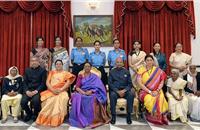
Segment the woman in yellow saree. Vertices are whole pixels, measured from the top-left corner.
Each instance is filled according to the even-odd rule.
[[[160,125],[164,124],[168,124],[168,120],[166,116],[168,109],[168,104],[164,96],[162,89],[164,82],[165,78],[166,80],[166,75],[164,71],[163,71],[159,68],[154,66],[154,59],[152,55],[147,55],[145,58],[146,65],[139,68],[138,73],[137,79],[138,83],[141,88],[141,89],[139,93],[139,99],[143,102],[146,109],[146,115],[145,113],[146,119],[146,120],[152,123],[156,124],[160,124]]]
[[[42,109],[40,112],[36,121],[36,124],[40,125],[49,126],[58,126],[62,124],[67,113],[67,103],[69,99],[68,94],[66,91],[69,87],[71,83],[75,80],[75,76],[72,74],[66,71],[63,71],[63,64],[62,60],[56,60],[55,64],[56,68],[56,70],[54,71],[50,71],[47,79],[46,84],[48,88],[46,91],[44,91],[41,93]]]

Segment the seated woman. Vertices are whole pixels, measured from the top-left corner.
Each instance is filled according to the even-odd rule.
[[[179,118],[181,118],[180,119],[182,123],[186,123],[187,121],[188,104],[188,100],[185,94],[185,93],[184,89],[187,83],[186,81],[179,77],[179,70],[177,69],[172,69],[171,72],[171,78],[169,78],[167,82],[168,92],[167,91],[166,95],[168,98],[169,107],[169,111],[171,114],[171,120],[175,120]]]
[[[75,76],[68,72],[63,70],[63,64],[62,60],[56,60],[55,64],[56,68],[56,70],[54,71],[50,71],[47,79],[46,84],[48,88],[46,91],[41,92],[42,109],[41,110],[37,118],[36,123],[36,124],[40,125],[49,126],[58,126],[62,124],[67,113],[67,103],[69,99],[68,94],[66,90],[69,88],[71,83],[75,80]]]
[[[196,66],[194,65],[190,65],[189,68],[187,75],[186,75],[182,78],[187,81],[187,87],[185,87],[186,95],[188,99],[188,103],[189,109],[188,109],[190,116],[191,120],[194,121],[200,121],[200,108],[199,110],[200,104],[200,90],[199,92],[200,88],[200,72],[199,74],[196,70]]]
[[[19,74],[17,67],[14,66],[10,68],[8,72],[10,74],[4,78],[2,88],[2,96],[3,94],[1,101],[2,114],[3,116],[1,122],[1,123],[5,123],[7,121],[8,113],[10,109],[9,107],[11,106],[12,108],[12,114],[14,118],[14,123],[17,123],[18,121],[18,117],[20,110],[20,104],[22,96],[21,94],[22,90],[22,76],[20,75]]]
[[[92,73],[91,72],[91,64],[87,62],[86,62],[84,66],[84,73],[78,75],[75,90],[76,88],[76,92],[72,94],[72,107],[69,116],[69,121],[72,126],[81,127],[86,127],[88,126],[92,128],[96,127],[105,123],[109,123],[109,118],[107,113],[106,110],[106,100],[107,102],[106,92],[105,88],[100,78],[96,75]]]
[[[139,93],[139,99],[143,102],[146,109],[146,117],[147,121],[151,122],[155,124],[160,124],[160,125],[164,124],[168,124],[168,120],[166,116],[168,109],[168,104],[164,96],[162,89],[166,75],[164,71],[157,67],[153,66],[154,62],[154,59],[152,55],[146,55],[145,58],[146,66],[144,66],[140,67],[138,71],[138,75],[137,79],[138,83],[141,88],[140,92]]]

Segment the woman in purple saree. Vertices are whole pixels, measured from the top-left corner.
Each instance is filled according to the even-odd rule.
[[[84,68],[84,72],[81,74],[79,74],[77,80],[75,89],[76,91],[77,92],[73,93],[71,98],[72,100],[72,106],[71,110],[69,114],[69,121],[72,126],[81,127],[85,127],[90,126],[88,127],[94,128],[100,125],[102,125],[109,122],[110,120],[108,115],[106,111],[106,102],[107,100],[105,87],[100,79],[97,75],[90,72],[91,68],[91,64],[89,63],[85,63]]]

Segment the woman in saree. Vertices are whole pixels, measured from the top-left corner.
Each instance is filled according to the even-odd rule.
[[[146,54],[145,52],[140,50],[141,48],[141,42],[139,41],[134,41],[133,46],[134,49],[129,53],[128,58],[129,69],[131,76],[132,82],[135,89],[134,107],[134,113],[135,113],[137,120],[139,117],[139,112],[138,108],[139,110],[139,106],[138,93],[140,88],[137,83],[136,76],[137,78],[137,72],[139,68],[145,64],[144,57],[145,59]]]
[[[175,48],[175,52],[170,55],[169,62],[171,67],[179,70],[181,72],[179,73],[181,78],[187,74],[187,70],[189,65],[191,64],[192,60],[192,56],[191,56],[187,54],[182,52],[182,45],[181,43],[177,43]]]
[[[139,41],[135,41],[133,44],[134,50],[131,51],[128,56],[129,69],[132,79],[133,85],[136,87],[135,81],[136,83],[136,77],[138,69],[145,64],[144,57],[145,59],[146,54],[145,52],[140,50],[141,46],[141,43]]]
[[[153,55],[154,59],[155,61],[156,59],[155,63],[158,64],[158,65],[160,68],[161,69],[164,71],[166,71],[167,66],[166,62],[166,58],[165,54],[161,52],[161,46],[159,42],[155,42],[157,43],[154,43],[153,50],[153,52],[149,54]]]
[[[50,50],[51,54],[52,53],[51,57],[52,56],[51,60],[52,59],[51,65],[52,63],[51,68],[51,70],[55,70],[56,69],[55,66],[55,62],[58,58],[59,59],[63,61],[63,70],[68,71],[69,69],[69,64],[70,58],[69,60],[68,50],[67,52],[66,48],[62,47],[62,45],[61,38],[57,36],[56,38],[55,36],[55,47],[51,49]]]
[[[83,128],[86,127],[94,128],[109,122],[109,120],[110,120],[106,111],[106,100],[107,102],[106,92],[105,88],[100,78],[96,75],[92,73],[91,72],[91,64],[87,62],[86,62],[84,66],[84,72],[78,75],[75,90],[76,88],[76,92],[72,94],[72,107],[69,116],[69,121],[72,126],[81,127]]]
[[[188,100],[185,94],[185,93],[184,89],[187,83],[188,82],[179,77],[179,70],[177,69],[172,69],[171,72],[171,79],[170,77],[167,81],[168,92],[166,94],[168,98],[169,107],[169,111],[171,114],[171,120],[175,120],[179,118],[181,118],[180,119],[182,123],[186,123],[187,121],[188,104]]]
[[[160,124],[160,125],[164,124],[168,124],[167,114],[168,108],[168,104],[164,96],[162,89],[164,82],[165,78],[166,80],[166,75],[164,71],[159,68],[154,66],[154,59],[152,55],[146,55],[145,58],[146,66],[144,66],[140,67],[138,71],[138,75],[137,79],[138,83],[141,88],[140,92],[139,93],[139,100],[143,102],[146,109],[146,115],[145,113],[146,119],[146,120],[152,123],[156,124]]]
[[[43,37],[38,37],[36,38],[37,46],[37,47],[32,49],[32,51],[30,53],[30,60],[32,56],[33,57],[37,57],[39,60],[40,65],[41,67],[46,69],[48,71],[50,69],[51,59],[50,61],[51,57],[50,54],[49,49],[43,47],[44,41]]]
[[[161,69],[166,72],[167,67],[166,58],[165,54],[161,51],[161,46],[159,42],[155,42],[153,46],[153,52],[151,53],[150,54],[154,57],[155,65],[159,67]],[[167,87],[164,83],[164,85],[162,89],[165,94],[167,91]]]
[[[46,84],[48,88],[47,90],[42,92],[41,94],[42,108],[37,118],[36,123],[36,124],[40,125],[49,126],[54,126],[52,127],[58,126],[62,124],[67,113],[67,103],[69,99],[68,94],[66,90],[69,88],[71,83],[75,80],[75,76],[72,74],[68,72],[63,70],[63,64],[62,60],[58,60],[55,62],[56,70],[52,71],[50,71],[47,79]]]

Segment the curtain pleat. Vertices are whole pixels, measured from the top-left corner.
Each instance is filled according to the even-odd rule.
[[[174,50],[174,46],[177,42],[181,42],[183,45],[183,51],[187,53],[191,54],[191,48],[190,35],[193,35],[195,38],[195,31],[194,14],[193,1],[183,1],[185,2],[177,1],[115,1],[114,22],[114,28],[113,30],[115,38],[119,38],[121,44],[121,48],[125,50],[127,54],[133,49],[133,41],[138,40],[142,42],[142,48],[145,52],[150,53],[153,49],[153,44],[158,41],[161,45],[161,51],[165,53],[168,61],[170,55]]]
[[[61,36],[63,45],[67,50],[69,47],[69,37],[71,33],[71,3],[70,1],[66,1],[62,2],[58,1],[54,2],[42,1],[20,1],[16,2],[12,1],[7,2],[2,0],[0,3],[0,30],[1,34],[0,43],[0,76],[4,76],[8,74],[7,72],[8,68],[12,66],[16,66],[19,68],[20,74],[24,73],[25,68],[29,66],[30,54],[31,48],[35,47],[36,41],[36,36],[42,36],[45,40],[44,47],[49,48],[55,47],[54,40],[55,36]]]

